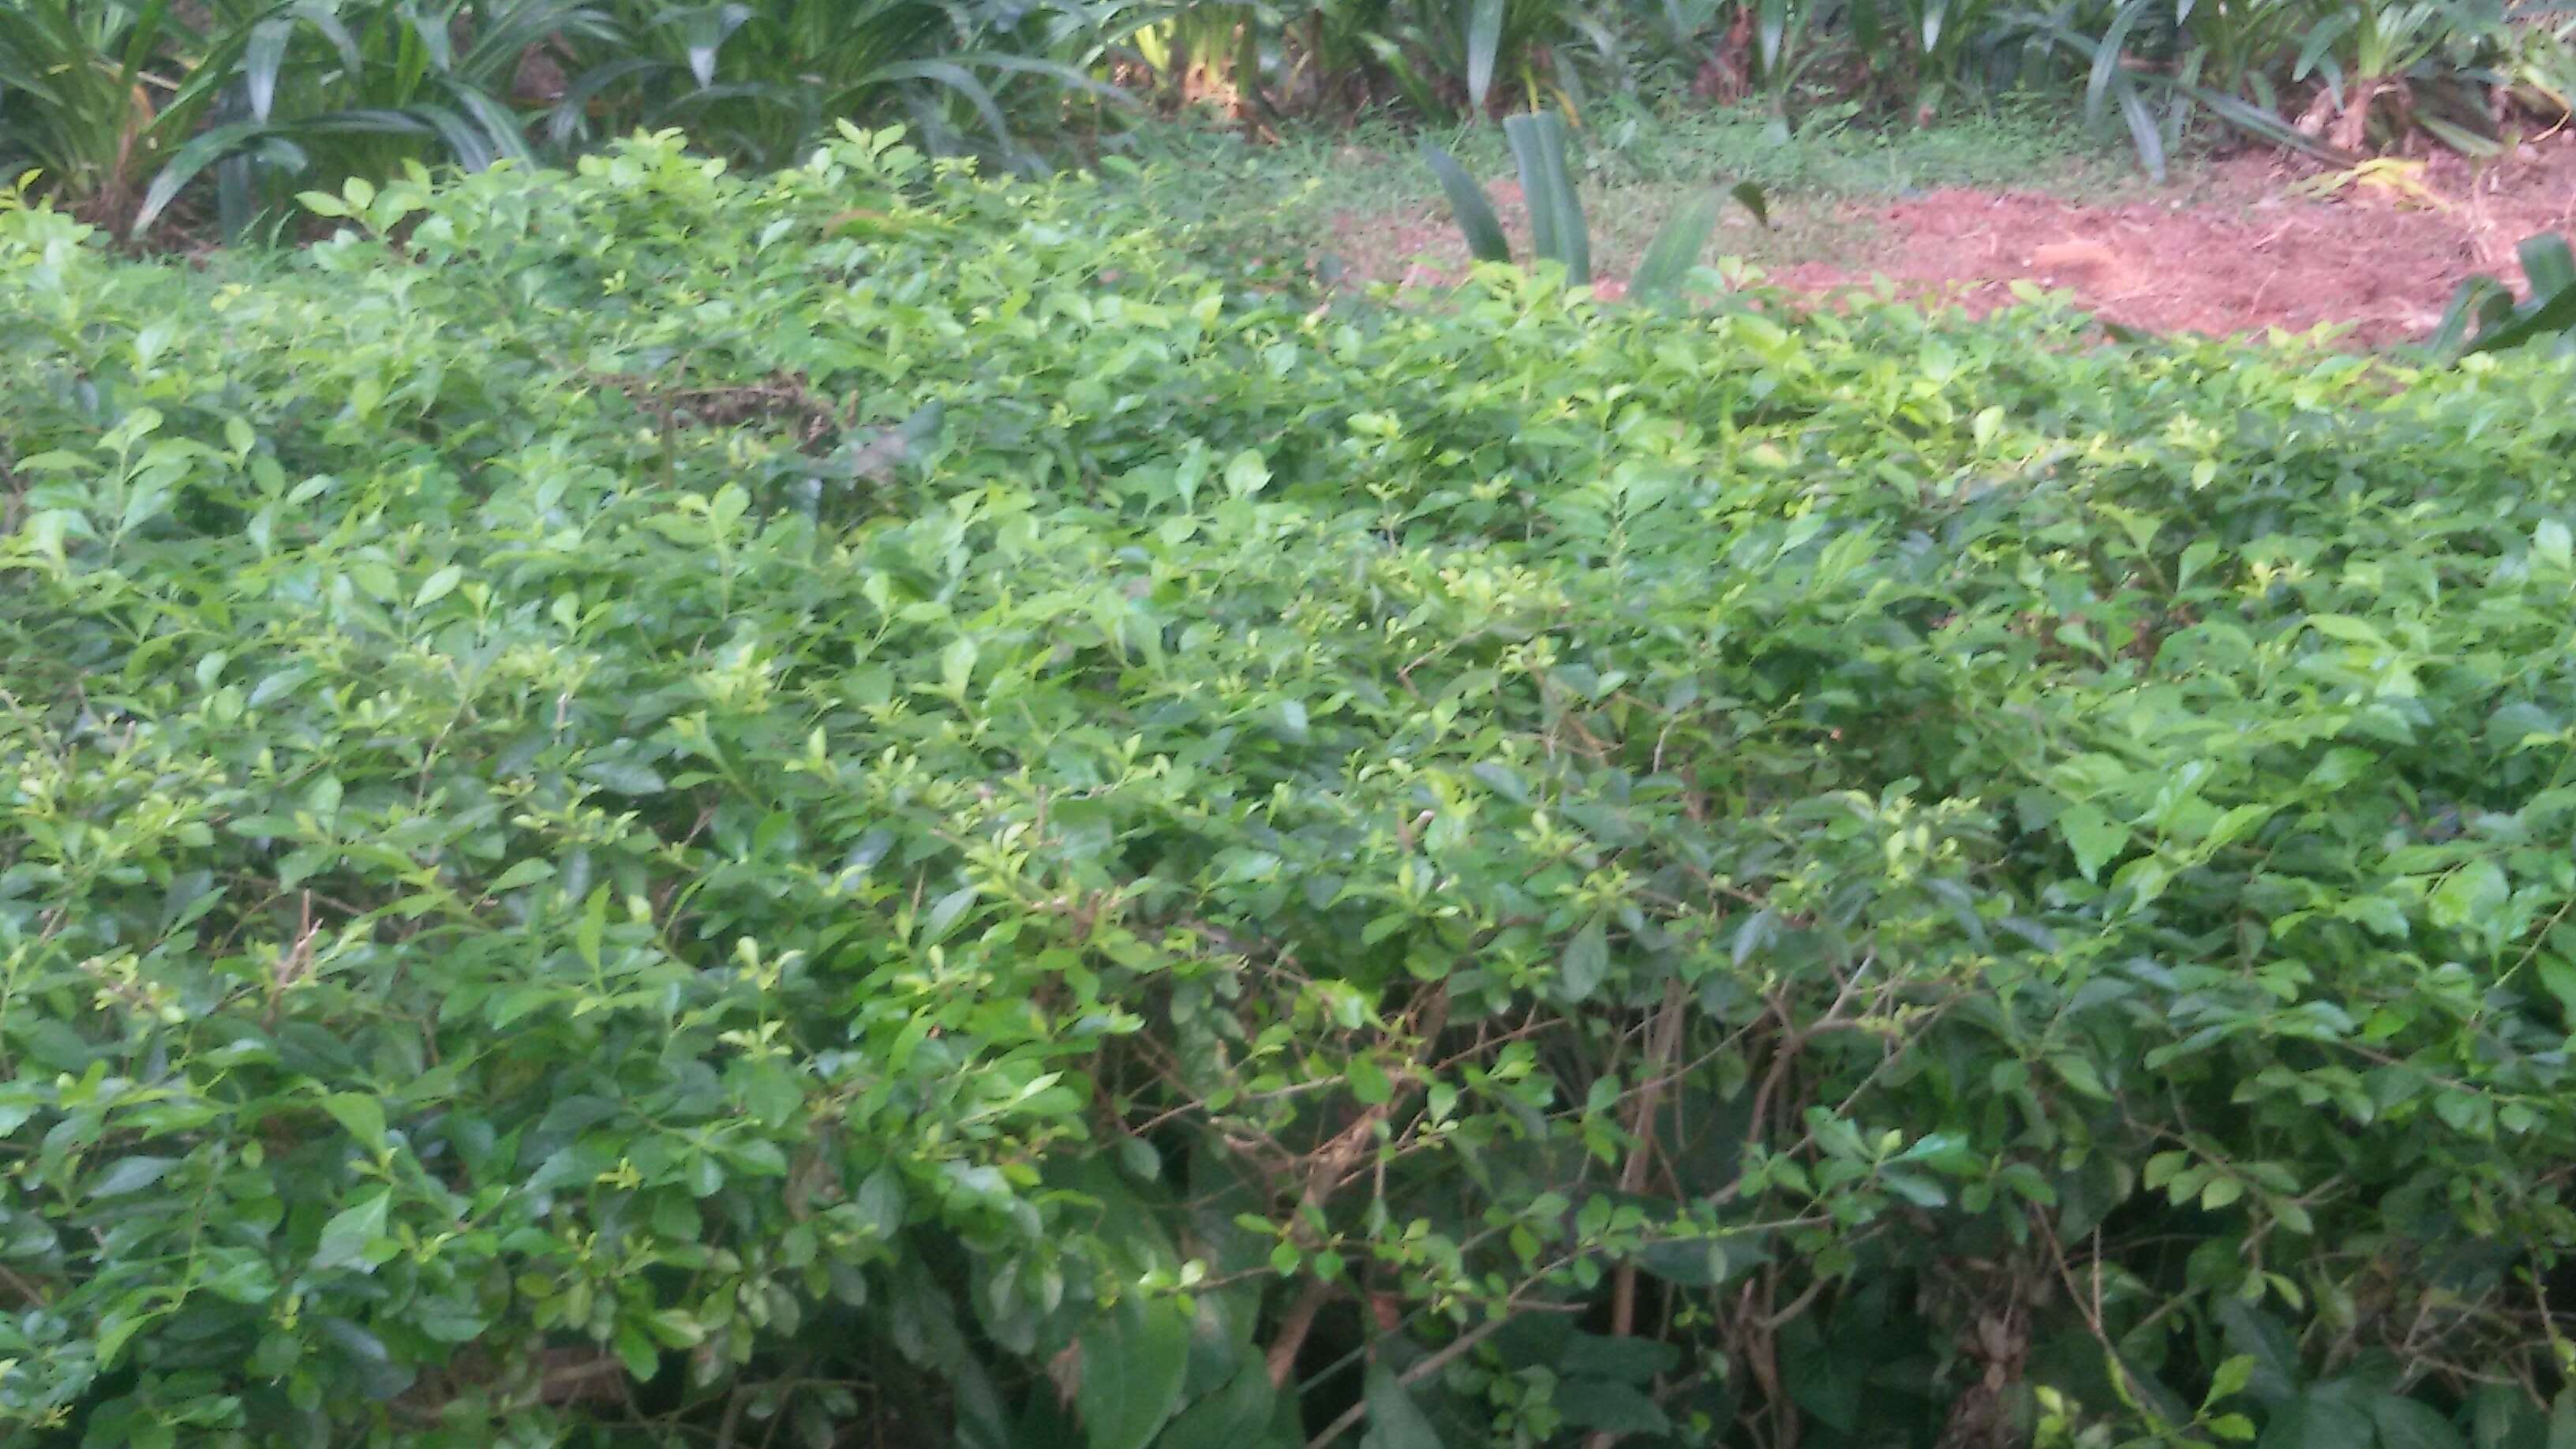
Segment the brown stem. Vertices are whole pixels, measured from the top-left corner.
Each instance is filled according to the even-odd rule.
[[[1421,1037],[1415,1059],[1389,1100],[1368,1108],[1313,1154],[1299,1203],[1291,1223],[1320,1219],[1324,1204],[1370,1151],[1377,1128],[1391,1116],[1397,1102],[1408,1098],[1422,1076],[1422,1067],[1445,1023],[1448,1002],[1445,993],[1435,988],[1413,1009]],[[1266,1365],[1275,1388],[1285,1386],[1317,1312],[1333,1293],[1332,1285],[1318,1278],[1309,1282],[1284,1318],[1266,1354]]]
[[[1642,1191],[1655,1145],[1655,1117],[1665,1080],[1665,1071],[1678,1049],[1685,998],[1681,981],[1676,977],[1670,980],[1649,1032],[1644,1081],[1634,1101],[1629,1127],[1634,1143],[1619,1180],[1622,1192],[1632,1196]],[[1609,1333],[1616,1338],[1630,1335],[1634,1327],[1638,1271],[1634,1259],[1623,1261],[1615,1271]],[[1598,1430],[1585,1440],[1585,1449],[1609,1449],[1618,1437],[1614,1431]]]
[[[1266,1356],[1266,1367],[1274,1389],[1284,1388],[1294,1372],[1296,1360],[1318,1312],[1332,1297],[1334,1290],[1331,1284],[1319,1277],[1308,1281],[1283,1318]]]

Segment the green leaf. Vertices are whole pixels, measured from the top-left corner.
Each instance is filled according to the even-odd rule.
[[[1849,1344],[1831,1341],[1810,1319],[1798,1319],[1790,1325],[1797,1331],[1782,1333],[1782,1375],[1794,1402],[1828,1426],[1847,1434],[1858,1428],[1863,1410],[1867,1363]]]
[[[1741,180],[1729,188],[1728,195],[1752,215],[1758,224],[1767,230],[1772,228],[1773,224],[1768,212],[1766,195],[1758,184],[1750,180]]]
[[[1656,232],[1632,275],[1629,290],[1631,296],[1641,300],[1666,298],[1676,293],[1706,247],[1717,222],[1722,198],[1711,192],[1695,197],[1676,213]]]
[[[2488,926],[2509,897],[2509,886],[2503,870],[2494,861],[2483,858],[2471,861],[2450,873],[2432,892],[2428,901],[2430,919],[2436,926],[2448,929]]]
[[[2267,1407],[2280,1405],[2295,1395],[2301,1376],[2295,1344],[2279,1322],[2231,1295],[2221,1300],[2215,1313],[2231,1355],[2243,1358],[2248,1366],[2242,1383],[2245,1391]]]
[[[2129,839],[2128,827],[2115,822],[2091,803],[2078,802],[2066,808],[2057,818],[2056,827],[2075,854],[2079,869],[2088,881],[2098,879],[2101,868],[2125,848]]]
[[[2536,526],[2534,537],[2533,552],[2536,557],[2561,569],[2569,568],[2576,560],[2576,538],[2572,538],[2568,524],[2558,519],[2546,519]]]
[[[619,1326],[614,1338],[614,1346],[622,1365],[630,1377],[639,1383],[651,1380],[658,1370],[660,1355],[651,1338],[643,1329],[631,1323]]]
[[[2381,1394],[2369,1400],[2370,1415],[2377,1428],[2379,1449],[2466,1449],[2466,1441],[2449,1419],[2421,1401]]]
[[[1500,49],[1506,11],[1506,0],[1471,0],[1466,35],[1466,83],[1470,108],[1480,113],[1486,109]]]
[[[1507,264],[1512,260],[1509,242],[1485,193],[1448,152],[1427,142],[1423,146],[1424,157],[1447,196],[1454,217],[1472,256],[1480,262]]]
[[[2552,1403],[2548,1419],[2546,1449],[2576,1449],[2576,1390],[2562,1388]]]
[[[443,598],[461,582],[464,572],[460,566],[450,565],[436,571],[425,580],[414,599],[413,607],[417,610],[425,608]]]
[[[2470,1397],[2471,1449],[2563,1449],[2545,1442],[2550,1425],[2528,1395],[2516,1384],[2488,1384],[2480,1386]],[[2576,1443],[2563,1448],[2576,1449]]]
[[[1191,1329],[1189,1318],[1174,1300],[1129,1295],[1081,1336],[1081,1378],[1075,1400],[1089,1449],[1145,1449],[1178,1408],[1186,1369]]]
[[[1898,1170],[1881,1170],[1878,1180],[1887,1190],[1923,1209],[1937,1209],[1947,1205],[1949,1195],[1940,1184],[1919,1175]]]
[[[2510,321],[2479,336],[2468,350],[2477,353],[2503,350],[2576,331],[2576,287],[2568,287],[2557,292],[2546,299],[2515,313]]]
[[[120,1197],[140,1191],[160,1181],[181,1159],[161,1156],[129,1156],[116,1161],[92,1183],[88,1195],[93,1199]]]
[[[1155,1439],[1155,1449],[1255,1449],[1274,1416],[1277,1397],[1261,1355],[1247,1344],[1244,1350],[1245,1361],[1217,1390],[1188,1407]]]
[[[1365,1380],[1366,1429],[1361,1442],[1361,1449],[1447,1449],[1428,1418],[1422,1413],[1397,1375],[1383,1363],[1371,1361]]]
[[[978,900],[980,892],[977,887],[969,885],[948,893],[935,902],[923,920],[917,944],[920,949],[926,950],[944,940],[956,927]]]
[[[2249,1354],[2237,1354],[2218,1365],[2218,1372],[2210,1375],[2210,1403],[2219,1403],[2241,1394],[2254,1379],[2254,1357]]]
[[[363,1263],[372,1244],[385,1235],[390,1191],[379,1189],[356,1204],[337,1213],[323,1227],[311,1265],[314,1270],[324,1270]]]
[[[1470,775],[1514,804],[1527,805],[1531,798],[1526,784],[1516,770],[1499,762],[1485,761],[1470,766]]]
[[[485,887],[486,892],[496,893],[517,889],[552,878],[557,872],[552,862],[531,859],[516,862]]]
[[[973,671],[980,654],[979,645],[971,636],[959,636],[940,653],[941,689],[949,695],[962,697],[971,683]]]
[[[332,1093],[323,1098],[324,1109],[363,1145],[373,1151],[381,1151],[385,1146],[386,1120],[381,1100],[373,1096],[353,1093]]]
[[[2126,81],[2124,71],[2124,81],[2114,87],[2117,101],[2139,157],[2152,179],[2160,183],[2168,176],[2166,154],[2160,127],[2136,85]],[[2147,0],[2132,0],[2133,4],[2143,6]]]
[[[854,1198],[854,1204],[862,1222],[880,1239],[891,1239],[903,1226],[907,1209],[906,1196],[900,1176],[892,1166],[875,1169],[861,1184]]]
[[[1382,1105],[1392,1098],[1392,1084],[1387,1074],[1366,1056],[1351,1059],[1348,1070],[1348,1077],[1354,1098],[1364,1106]]]
[[[1248,498],[1261,492],[1269,483],[1272,475],[1266,459],[1260,451],[1248,448],[1239,451],[1230,457],[1223,470],[1222,479],[1231,497]]]
[[[2370,1444],[2374,1426],[2369,1418],[2348,1404],[2311,1393],[2292,1400],[2274,1411],[2257,1442],[2257,1449],[2354,1449]]]
[[[2048,1055],[2047,1061],[2053,1072],[2073,1090],[2096,1101],[2108,1102],[2115,1099],[2091,1059],[2072,1052],[2059,1052]]]
[[[1711,1287],[1726,1281],[1731,1274],[1745,1265],[1735,1261],[1720,1243],[1685,1240],[1648,1245],[1635,1255],[1638,1266],[1659,1278],[1682,1287]]]
[[[1554,111],[1509,116],[1505,123],[1506,136],[1515,158],[1532,221],[1533,249],[1539,257],[1562,263],[1569,285],[1587,285],[1590,279],[1588,230],[1577,191],[1571,179],[1566,159],[1564,122]]]
[[[609,887],[603,884],[592,891],[586,899],[582,917],[576,929],[575,940],[577,954],[586,966],[595,971],[600,968],[609,901]]]
[[[2116,77],[2126,86],[2126,72],[2122,69],[2127,32],[2150,10],[2153,0],[2128,0],[2114,11],[2111,22],[2094,45],[2094,54],[2085,89],[2084,108],[2088,120],[2099,119]]]
[[[1595,916],[1578,931],[1565,948],[1560,965],[1560,987],[1567,1000],[1579,1002],[1589,998],[1606,977],[1609,965],[1605,917]]]
[[[1647,1383],[1660,1374],[1672,1372],[1680,1363],[1683,1353],[1677,1345],[1657,1338],[1578,1334],[1570,1338],[1559,1354],[1556,1366],[1562,1377],[1587,1377],[1631,1384]]]
[[[617,760],[594,760],[584,764],[579,772],[582,777],[617,793],[641,797],[660,794],[667,788],[664,779],[650,767],[637,762]]]
[[[1671,1423],[1655,1402],[1636,1388],[1624,1383],[1576,1378],[1559,1382],[1554,1401],[1568,1426],[1617,1434],[1661,1434],[1670,1431]]]
[[[2517,244],[2517,255],[2526,275],[2531,297],[2536,300],[2548,298],[2576,286],[2576,253],[2564,236],[2556,233],[2538,233]]]
[[[2512,317],[2515,298],[2506,286],[2491,276],[2473,275],[2459,283],[2426,346],[2438,357],[2447,357],[2460,351],[2474,333],[2482,334],[2500,326]]]

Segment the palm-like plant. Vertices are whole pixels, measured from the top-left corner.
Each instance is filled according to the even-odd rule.
[[[838,119],[904,116],[936,147],[982,147],[1024,161],[1008,86],[1019,77],[1043,77],[1052,102],[1065,86],[1116,95],[1089,75],[1123,0],[1022,4],[1015,0],[452,0],[0,0],[0,158],[41,172],[44,186],[86,217],[141,231],[188,191],[210,194],[228,235],[303,188],[389,174],[411,161],[479,169],[501,159],[556,155],[633,124],[687,126],[704,143],[762,164],[790,160]]]
[[[190,183],[213,169],[220,213],[229,232],[297,186],[392,174],[407,159],[447,162],[475,171],[503,158],[530,159],[529,120],[514,86],[529,55],[549,49],[571,56],[577,46],[616,45],[622,34],[611,16],[585,0],[295,0],[286,4],[216,6],[240,41],[221,68],[200,67],[200,75],[223,86],[210,127],[172,152],[145,194],[137,225],[146,225]]]
[[[1593,283],[1590,232],[1568,160],[1566,128],[1556,112],[1515,114],[1504,123],[1528,210],[1534,258],[1560,266],[1569,282],[1582,287]],[[1696,198],[1665,222],[1650,241],[1625,289],[1625,296],[1641,302],[1667,300],[1677,295],[1714,231],[1723,202],[1713,191]],[[1487,195],[1451,154],[1426,142],[1423,155],[1445,193],[1470,254],[1479,262],[1512,263],[1511,244]],[[1761,190],[1751,182],[1739,182],[1726,193],[1768,226],[1767,204]]]
[[[1624,87],[1635,80],[1633,19],[1615,8],[1548,0],[1307,0],[1303,3],[1173,4],[1134,30],[1128,48],[1166,87],[1189,99],[1225,96],[1247,111],[1265,114],[1291,103],[1332,101],[1355,108],[1378,99],[1398,98],[1423,117],[1453,117],[1519,107],[1561,105],[1577,111],[1602,79]],[[1673,0],[1685,8],[1722,7],[1733,0]]]
[[[189,138],[219,97],[223,75],[248,45],[248,34],[219,24],[203,34],[180,17],[169,0],[12,0],[0,6],[0,151],[14,166],[39,169],[44,184],[83,217],[119,225],[130,218],[151,175]]]
[[[1913,84],[1913,108],[1924,118],[1938,112],[1949,94],[1966,86],[1977,51],[1994,39],[1996,0],[1851,0],[1846,22],[1861,59],[1876,73],[1894,69],[1905,73]]]
[[[2472,277],[2460,285],[2429,346],[2435,356],[2503,350],[2538,343],[2561,352],[2576,349],[2576,251],[2562,235],[2546,233],[2527,238],[2518,249],[2527,282],[2527,296],[2519,302],[2502,282],[2486,274]]]
[[[2317,20],[2302,44],[2291,78],[2303,81],[2313,72],[2326,82],[2319,100],[2338,113],[2327,135],[2341,150],[2359,151],[2367,139],[2375,105],[2392,98],[2403,108],[2411,101],[2408,78],[2439,56],[2450,60],[2422,79],[2436,84],[2485,58],[2480,53],[2500,41],[2506,28],[2501,5],[2450,0],[2359,0],[2334,6]]]
[[[1026,158],[1003,94],[1012,77],[1025,76],[1102,95],[1117,94],[1083,71],[1098,49],[1083,14],[1054,7],[974,10],[942,0],[708,0],[676,5],[630,0],[623,13],[637,50],[617,67],[616,78],[640,97],[646,124],[683,126],[703,140],[766,164],[784,161],[817,139],[833,119],[903,112],[934,147],[963,150],[972,138],[1015,162]]]

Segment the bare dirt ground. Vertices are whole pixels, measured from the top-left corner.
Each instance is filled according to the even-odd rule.
[[[1902,296],[1956,302],[1977,315],[2009,303],[2017,280],[2065,292],[2106,320],[2152,332],[2244,333],[2339,324],[2351,345],[2385,346],[2429,333],[2462,279],[2484,271],[2521,286],[2514,247],[2534,232],[2576,233],[2576,133],[2524,145],[2516,155],[2479,165],[2455,156],[2370,163],[2353,172],[2333,172],[2263,154],[2206,162],[2177,186],[2138,185],[2130,198],[2095,202],[2035,192],[1940,189],[1909,197],[1821,203],[1769,239],[1753,238],[1769,282],[1822,299],[1885,277]],[[1337,241],[1359,275],[1411,286],[1454,279],[1463,256],[1445,215],[1427,211],[1401,217],[1337,217]],[[1597,263],[1605,293],[1621,291],[1628,256],[1614,246]],[[1523,219],[1516,186],[1505,180],[1488,187],[1510,228]],[[1717,240],[1716,251],[1735,250],[1750,229],[1747,222]],[[1800,246],[1805,236],[1834,238],[1830,245]]]

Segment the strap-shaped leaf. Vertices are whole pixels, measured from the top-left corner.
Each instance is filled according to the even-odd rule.
[[[1730,188],[1728,194],[1754,216],[1757,222],[1767,229],[1773,225],[1768,213],[1766,195],[1758,184],[1750,180],[1741,180]]]
[[[2558,292],[2541,303],[2520,313],[2504,324],[2479,336],[2467,351],[2477,353],[2508,349],[2559,333],[2576,332],[2576,286]]]
[[[1564,122],[1554,111],[1516,115],[1506,120],[1506,133],[1518,166],[1531,216],[1534,251],[1541,257],[1561,262],[1572,285],[1585,285],[1590,281],[1588,230],[1566,161]]]
[[[1480,261],[1502,263],[1511,262],[1510,244],[1486,195],[1451,154],[1436,145],[1426,142],[1423,147],[1424,157],[1447,196],[1454,217],[1473,257]]]
[[[2448,356],[2460,350],[2474,332],[2484,332],[2510,316],[2513,304],[2510,292],[2492,277],[2477,275],[2464,280],[2456,290],[2427,346],[2438,356]]]
[[[1506,10],[1505,0],[1470,0],[1470,14],[1466,37],[1467,83],[1469,104],[1472,110],[1483,113],[1488,100],[1500,50]]]
[[[1706,246],[1722,209],[1723,197],[1711,191],[1694,198],[1660,228],[1650,242],[1630,281],[1630,295],[1640,300],[1659,299],[1675,293]]]
[[[2576,285],[2576,256],[2565,237],[2557,233],[2539,233],[2525,240],[2518,246],[2518,255],[2530,284],[2530,298],[2535,301],[2542,301]]]
[[[1556,230],[1557,212],[1543,201],[1547,170],[1539,152],[1540,138],[1532,116],[1524,114],[1507,118],[1505,122],[1506,137],[1513,155],[1530,218],[1532,247],[1536,256],[1543,259],[1558,259],[1560,254]]]

